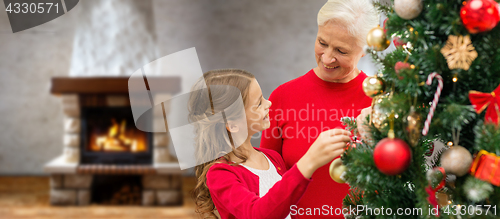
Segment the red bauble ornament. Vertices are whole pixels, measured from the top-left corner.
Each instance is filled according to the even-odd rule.
[[[461,8],[460,15],[462,21],[467,30],[473,34],[488,31],[494,28],[500,20],[500,16],[498,7],[498,3],[493,0],[470,0]]]
[[[379,141],[374,150],[374,159],[376,167],[383,173],[387,175],[397,175],[403,173],[407,169],[411,162],[412,153],[410,148],[405,141],[397,138],[392,139],[386,138]]]
[[[399,61],[395,64],[395,71],[398,76],[399,81],[400,80],[404,79],[404,77],[399,75],[400,71],[400,70],[405,69],[411,69],[411,65],[408,63],[406,63]]]
[[[402,69],[411,69],[411,65],[408,63],[403,62],[399,61],[395,64],[395,70],[398,75],[400,73],[398,72]]]

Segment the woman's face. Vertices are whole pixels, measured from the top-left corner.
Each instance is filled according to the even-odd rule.
[[[252,79],[249,89],[248,97],[247,97],[245,110],[249,135],[250,136],[256,133],[265,129],[269,128],[270,124],[269,117],[269,109],[271,105],[271,102],[265,99],[262,94],[261,88],[256,79]]]
[[[314,71],[318,77],[325,81],[341,83],[346,83],[352,80],[359,74],[359,70],[357,68],[357,64],[360,58],[364,56],[362,47],[357,45],[356,38],[350,35],[344,26],[333,22],[328,22],[324,25],[318,27],[318,32],[315,44],[315,57],[318,66],[314,70]]]

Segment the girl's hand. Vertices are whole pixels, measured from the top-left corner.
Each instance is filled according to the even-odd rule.
[[[316,170],[320,167],[326,164],[331,161],[336,157],[343,153],[347,143],[351,140],[350,138],[351,132],[343,129],[331,129],[321,133],[306,153],[297,163],[297,167],[304,177],[309,179]]]

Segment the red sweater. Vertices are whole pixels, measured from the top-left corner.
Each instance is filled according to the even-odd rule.
[[[311,180],[305,178],[294,164],[288,172],[284,162],[279,154],[272,150],[267,149],[255,148],[265,154],[276,168],[277,172],[282,176],[282,180],[278,181],[263,197],[259,197],[259,177],[242,166],[231,166],[221,158],[221,163],[214,164],[207,173],[207,184],[213,201],[222,219],[230,218],[247,219],[257,219],[264,218],[281,219],[286,217],[290,212],[290,205],[296,205],[304,193]]]
[[[311,69],[307,74],[290,81],[280,86],[271,93],[269,100],[273,103],[270,110],[270,128],[263,131],[261,139],[261,147],[275,150],[282,155],[287,167],[293,166],[306,152],[322,131],[334,128],[344,128],[339,120],[343,117],[357,117],[362,109],[370,106],[372,99],[365,95],[362,89],[362,82],[367,76],[362,72],[355,78],[347,83],[336,83],[324,81],[317,76]],[[302,213],[306,216],[308,207],[313,217],[299,216],[299,218],[321,218],[326,212],[313,212],[314,208],[323,209],[326,204],[328,209],[342,208],[342,201],[349,189],[349,185],[337,183],[330,178],[328,171],[330,163],[318,169],[312,176],[313,180],[298,204],[298,208],[304,208]],[[328,218],[332,218],[332,214],[328,212]],[[340,214],[337,218],[344,218]]]

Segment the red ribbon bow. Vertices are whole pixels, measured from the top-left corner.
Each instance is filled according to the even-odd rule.
[[[500,112],[499,113],[500,107],[499,108],[500,100],[500,84],[493,92],[489,93],[484,93],[476,91],[469,91],[469,98],[477,113],[480,114],[483,110],[487,108],[485,118],[486,122],[491,122],[498,125],[498,120]]]

